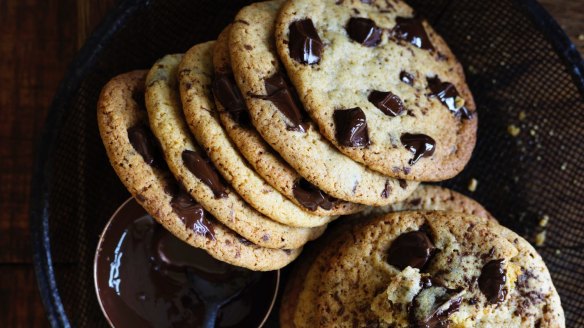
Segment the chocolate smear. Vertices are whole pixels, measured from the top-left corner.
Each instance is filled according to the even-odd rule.
[[[212,91],[217,100],[229,114],[232,119],[240,125],[246,127],[250,127],[250,120],[248,111],[240,91],[237,86],[232,72],[226,73],[216,73],[212,86]]]
[[[201,205],[195,202],[188,193],[181,189],[177,195],[172,198],[171,203],[171,207],[188,229],[189,229],[200,235],[203,235],[210,239],[215,240],[215,234],[213,226],[210,220],[206,218],[207,214]]]
[[[133,148],[141,155],[143,159],[148,165],[159,168],[165,167],[166,164],[162,158],[158,143],[151,131],[145,125],[136,125],[127,130],[129,140]]]
[[[336,199],[328,195],[313,185],[305,179],[300,179],[294,184],[293,189],[293,193],[295,198],[305,207],[314,212],[318,207],[328,210],[332,209],[334,201],[336,201]]]
[[[382,32],[383,30],[377,26],[373,20],[366,18],[351,17],[346,27],[347,32],[350,38],[355,41],[367,47],[374,47],[378,45],[381,41]]]
[[[297,21],[290,24],[289,29],[289,48],[290,56],[295,60],[303,64],[313,65],[319,63],[324,46],[311,19],[305,19]]]
[[[432,156],[435,150],[435,141],[430,137],[426,135],[422,134],[413,134],[405,133],[401,135],[400,140],[407,149],[414,154],[413,158],[409,160],[408,165],[414,165],[421,157],[428,157]]]
[[[221,178],[208,158],[204,158],[197,152],[190,150],[186,150],[182,152],[182,157],[184,164],[189,170],[192,173],[211,189],[216,198],[223,198],[227,197],[226,188]]]
[[[368,100],[384,113],[385,115],[394,117],[400,115],[404,110],[404,106],[400,98],[396,95],[391,92],[386,92],[374,90],[368,95]]]
[[[478,280],[479,287],[481,291],[486,297],[488,302],[492,304],[503,302],[507,294],[507,289],[505,288],[506,280],[506,272],[503,258],[498,260],[493,260],[489,262],[482,268],[480,276]]]
[[[365,115],[362,109],[356,106],[355,108],[343,110],[335,110],[333,115],[336,131],[336,138],[341,145],[349,147],[364,147],[370,144],[370,140],[368,134],[368,129]]]

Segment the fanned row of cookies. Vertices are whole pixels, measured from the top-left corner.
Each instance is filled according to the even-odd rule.
[[[290,278],[281,310],[282,327],[347,326],[397,327],[496,326],[562,326],[563,315],[557,294],[542,260],[526,241],[503,227],[477,202],[449,190],[419,184],[425,181],[441,181],[457,175],[470,159],[476,140],[477,114],[462,68],[442,38],[402,0],[276,0],[244,6],[216,40],[195,45],[184,54],[170,54],[157,61],[149,71],[135,71],[115,77],[103,88],[98,105],[98,126],[112,166],[132,195],[154,218],[177,237],[223,261],[254,270],[279,270],[298,257],[304,244],[321,236],[330,222],[342,216],[344,221],[310,248]]]

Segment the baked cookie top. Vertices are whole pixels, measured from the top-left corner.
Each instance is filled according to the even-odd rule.
[[[453,177],[462,170],[470,158],[476,139],[477,118],[474,101],[465,80],[463,69],[444,41],[425,20],[415,16],[413,10],[401,0],[322,0],[295,0],[284,3],[277,20],[275,30],[276,48],[303,105],[326,138],[347,156],[386,175],[403,179],[423,181],[439,181]]]
[[[165,228],[174,235],[192,246],[203,249],[216,259],[253,270],[265,271],[278,269],[288,264],[299,255],[301,249],[287,250],[268,249],[252,244],[223,225],[210,215],[183,190],[170,173],[158,148],[157,143],[148,126],[148,121],[144,101],[145,80],[147,71],[135,71],[115,77],[105,85],[99,97],[97,114],[99,130],[108,156],[112,166],[122,182],[141,206]]]
[[[330,260],[329,268],[322,274],[318,290],[317,321],[323,326],[354,324],[361,327],[369,323],[383,327],[521,327],[561,327],[565,325],[560,300],[544,262],[527,241],[492,220],[462,214],[443,212],[398,212],[383,216],[353,230],[352,235]]]
[[[254,169],[262,178],[283,195],[305,210],[317,215],[326,216],[330,218],[323,218],[321,222],[326,223],[332,216],[355,213],[363,209],[362,205],[343,201],[333,198],[312,185],[301,176],[274,150],[265,142],[250,121],[248,111],[242,96],[234,80],[228,46],[228,40],[230,32],[230,25],[219,35],[215,45],[213,57],[214,73],[213,91],[217,110],[223,126],[232,141]]]
[[[288,280],[282,300],[280,311],[280,324],[283,328],[292,327],[313,327],[317,316],[314,305],[317,301],[317,290],[320,283],[321,273],[327,269],[330,261],[340,246],[348,239],[352,238],[350,230],[359,224],[366,224],[367,220],[373,217],[397,211],[426,210],[437,210],[469,214],[493,220],[495,220],[479,203],[472,199],[449,189],[436,186],[420,185],[408,198],[401,202],[383,207],[368,208],[363,212],[343,218],[336,226],[328,230],[326,234],[307,247],[300,258],[295,263],[294,271]]]
[[[182,107],[188,126],[198,142],[204,149],[216,168],[233,188],[244,200],[258,211],[273,220],[288,226],[303,227],[312,227],[321,226],[331,221],[331,217],[318,216],[300,207],[285,197],[268,183],[257,173],[253,169],[243,157],[230,139],[220,123],[218,109],[206,106],[210,99],[201,99],[205,96],[213,97],[210,91],[213,79],[213,66],[206,67],[201,66],[202,62],[193,56],[183,58],[182,67],[192,70],[190,74],[182,74],[181,78],[184,84],[190,83],[192,89],[198,90],[197,94],[198,98],[193,98]]]
[[[301,176],[321,190],[333,197],[357,203],[372,205],[384,205],[404,199],[415,189],[416,183],[401,181],[387,177],[352,160],[341,153],[319,133],[302,108],[295,100],[295,92],[288,83],[273,45],[274,21],[282,1],[254,3],[242,9],[237,15],[231,28],[229,48],[234,77],[247,105],[252,123],[261,135]]]
[[[222,223],[253,243],[264,247],[290,249],[301,247],[308,241],[318,237],[325,228],[294,228],[275,222],[258,212],[243,200],[220,175],[205,153],[199,146],[191,135],[184,118],[178,88],[178,64],[184,56],[180,55],[171,55],[165,57],[156,63],[149,73],[147,79],[146,102],[151,129],[161,144],[168,165],[177,180],[181,182],[194,199]],[[211,65],[213,42],[208,42],[193,47],[184,57],[195,56],[201,59],[200,65]],[[185,104],[194,103],[196,98],[205,96],[191,81],[183,83],[185,97],[188,90],[189,100],[183,98]],[[182,76],[186,75],[197,68],[191,67],[180,70]],[[212,102],[208,100],[203,106],[212,109]]]

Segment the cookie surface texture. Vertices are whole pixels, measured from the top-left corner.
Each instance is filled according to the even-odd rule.
[[[294,91],[287,81],[283,67],[279,64],[277,55],[273,45],[274,21],[277,15],[281,2],[265,2],[253,4],[242,9],[236,17],[232,26],[229,41],[230,56],[235,79],[244,98],[250,114],[251,121],[263,138],[303,177],[318,188],[333,197],[357,203],[371,205],[385,205],[404,199],[415,189],[416,183],[409,182],[400,184],[398,180],[387,177],[352,160],[341,153],[321,135],[299,104],[295,100]]]
[[[314,0],[294,0],[284,4],[277,20],[275,33],[277,50],[305,108],[324,136],[346,155],[386,175],[403,179],[423,181],[438,181],[453,177],[462,170],[470,158],[476,139],[477,116],[473,99],[465,80],[463,69],[444,41],[427,22],[414,16],[413,10],[402,1]]]
[[[117,76],[105,85],[98,101],[98,126],[109,158],[112,166],[122,182],[135,199],[166,229],[174,235],[192,246],[203,249],[216,259],[253,270],[275,270],[288,264],[299,255],[300,249],[288,251],[264,248],[248,242],[216,220],[184,192],[180,192],[177,182],[168,170],[161,154],[156,147],[154,138],[149,128],[144,101],[145,81],[147,71],[135,71]]]
[[[433,327],[449,326],[454,327],[563,327],[565,323],[559,298],[543,260],[524,239],[494,221],[469,215],[444,212],[396,212],[377,218],[359,228],[353,230],[352,237],[343,244],[331,259],[328,269],[322,273],[318,290],[317,322],[323,326],[337,326],[377,324],[381,327],[408,327],[412,326]]]
[[[183,116],[178,87],[177,70],[180,60],[188,55],[167,56],[154,65],[147,78],[146,102],[151,129],[160,142],[167,162],[171,171],[193,198],[215,217],[231,229],[250,241],[263,247],[289,249],[297,248],[322,233],[323,228],[295,228],[286,226],[271,220],[255,210],[242,199],[221,176],[191,135]],[[192,47],[190,54],[205,59],[201,64],[210,65],[213,43],[209,42]]]
[[[266,143],[255,129],[249,120],[249,114],[243,98],[234,80],[228,46],[228,39],[231,27],[227,27],[219,36],[214,49],[213,60],[215,73],[213,89],[217,110],[223,126],[232,141],[253,168],[262,178],[283,195],[302,208],[316,215],[325,216],[331,216],[355,213],[363,209],[362,205],[334,199],[330,196],[311,185],[288,164],[283,160],[281,156]],[[324,224],[331,219],[323,219]]]

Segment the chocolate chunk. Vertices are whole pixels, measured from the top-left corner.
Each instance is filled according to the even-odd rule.
[[[411,86],[414,84],[414,76],[411,74],[405,71],[401,71],[399,76],[401,81]]]
[[[459,292],[438,286],[430,286],[423,289],[413,300],[410,309],[410,326],[418,328],[443,328],[449,326],[449,316],[458,311],[461,305],[463,292]]]
[[[151,166],[160,168],[165,166],[165,163],[162,159],[161,153],[157,141],[150,130],[145,126],[141,125],[137,125],[127,130],[129,140],[134,149],[141,155],[143,159],[147,164]]]
[[[250,120],[248,111],[240,91],[237,86],[232,72],[227,73],[219,73],[215,75],[215,79],[212,86],[213,94],[219,102],[230,115],[233,120],[239,124],[246,127],[250,127]]]
[[[409,165],[414,165],[420,158],[424,157],[428,157],[432,156],[435,150],[435,141],[430,137],[426,135],[422,134],[413,134],[405,133],[401,135],[400,139],[402,143],[410,152],[414,153],[414,157],[408,161]]]
[[[377,26],[373,20],[367,18],[363,18],[351,17],[346,27],[347,32],[350,38],[355,41],[365,46],[369,47],[373,47],[378,45],[381,41],[382,29]]]
[[[273,76],[267,78],[264,82],[267,95],[263,96],[254,95],[253,97],[270,101],[288,118],[287,129],[291,131],[305,132],[308,128],[308,124],[306,121],[306,116],[298,99],[298,97],[294,89],[290,87],[291,83],[288,81],[287,76],[277,71]]]
[[[363,147],[370,144],[366,119],[364,112],[358,107],[345,110],[334,110],[333,117],[335,123],[336,133],[336,137],[339,143],[342,145],[350,147]]]
[[[406,180],[401,179],[397,180],[399,181],[399,184],[402,189],[406,189],[408,185]]]
[[[295,60],[301,63],[311,65],[319,63],[324,46],[319,36],[311,19],[304,19],[302,20],[296,21],[290,24],[289,29],[289,48],[290,56]]]
[[[200,204],[195,202],[188,193],[181,189],[179,193],[171,200],[171,205],[174,211],[180,218],[187,227],[199,235],[203,235],[210,239],[215,240],[215,235],[213,225],[206,217],[206,213]]]
[[[226,188],[221,178],[214,167],[210,162],[208,158],[204,158],[197,152],[189,150],[185,150],[182,154],[182,157],[184,164],[189,170],[192,173],[210,188],[216,198],[223,198],[227,197]]]
[[[500,259],[498,260],[493,260],[489,262],[482,268],[480,276],[478,280],[479,287],[481,291],[486,297],[488,302],[492,304],[503,302],[507,294],[507,290],[505,287],[506,279],[506,271],[504,265],[504,260]]]
[[[435,50],[432,44],[430,41],[422,22],[422,18],[412,18],[396,17],[396,24],[392,31],[392,36],[400,40],[403,40],[408,42],[419,48],[427,50]]]
[[[390,92],[385,92],[374,90],[368,95],[368,100],[372,103],[386,115],[394,117],[400,115],[404,111],[404,107],[402,102],[400,98],[396,95]]]
[[[383,198],[388,198],[391,193],[392,189],[389,183],[389,180],[386,180],[384,188],[382,191],[381,196]]]
[[[471,119],[473,115],[464,105],[457,104],[457,99],[462,99],[459,94],[454,85],[448,82],[443,82],[436,76],[427,78],[428,86],[431,91],[431,95],[437,97],[444,106],[445,106],[458,117],[459,115],[464,119]]]
[[[329,211],[333,206],[333,204],[336,199],[326,194],[306,180],[305,179],[301,179],[293,185],[293,193],[295,198],[305,207],[312,211],[314,211],[319,207]]]
[[[402,270],[409,266],[413,268],[417,268],[421,270],[426,264],[436,249],[426,232],[422,231],[411,231],[403,234],[397,237],[390,246],[387,259],[388,263]]]

